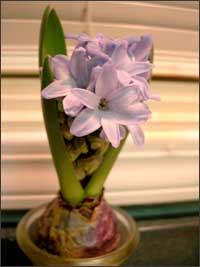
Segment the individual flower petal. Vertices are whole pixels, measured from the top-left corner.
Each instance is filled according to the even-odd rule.
[[[132,79],[131,75],[127,72],[123,70],[117,70],[117,73],[118,79],[121,84],[122,85],[127,86],[132,80]]]
[[[104,53],[108,55],[110,57],[111,57],[115,49],[117,44],[116,43],[114,40],[110,39],[104,39],[103,44],[103,49]]]
[[[102,129],[100,133],[100,137],[106,141],[108,141],[109,143],[109,141],[103,129]]]
[[[78,114],[84,106],[82,104],[74,95],[70,93],[70,94],[63,99],[63,104],[64,112],[68,115],[73,117],[78,115]]]
[[[88,59],[87,65],[88,63],[88,72],[90,73],[92,72],[94,68],[101,66],[103,66],[107,61],[108,60],[102,57],[95,56],[93,57],[89,60]]]
[[[136,45],[141,39],[141,37],[139,36],[128,36],[124,38],[123,39],[127,41],[129,46],[132,45]]]
[[[133,85],[130,85],[126,87],[122,87],[121,89],[115,90],[115,91],[108,95],[107,99],[109,100],[109,106],[111,109],[120,110],[122,106],[123,107],[126,107],[136,102],[137,101],[139,101],[139,93],[137,88]]]
[[[133,83],[136,88],[138,88],[138,89],[140,96],[140,101],[144,101],[148,99],[149,97],[149,86],[147,80],[142,77],[138,76],[134,76],[132,77],[133,79]]]
[[[106,61],[109,60],[109,56],[99,49],[99,47],[98,43],[91,42],[90,41],[87,45],[86,49],[89,56],[97,58],[99,58]]]
[[[154,93],[149,93],[149,99],[155,100],[156,101],[160,101],[161,100],[160,96]]]
[[[100,101],[100,97],[95,94],[92,92],[88,90],[77,88],[75,88],[71,90],[71,93],[84,105],[91,109],[94,109],[98,107]]]
[[[120,134],[119,125],[115,123],[112,123],[111,125],[110,121],[104,118],[102,118],[101,121],[102,126],[105,134],[107,138],[112,145],[113,147],[117,148],[119,146],[120,142]]]
[[[88,71],[86,55],[86,51],[84,48],[80,47],[80,48],[74,50],[74,51],[71,57],[70,64],[70,70],[73,77],[76,81],[78,87],[82,88],[86,88],[88,84],[89,79],[89,75]]]
[[[114,108],[111,110],[101,111],[103,110],[98,110],[99,117],[104,118],[110,121],[111,125],[113,122],[116,123],[124,125],[134,124],[146,121],[148,119],[149,119],[151,113],[150,112],[144,103],[137,103],[129,107],[121,107],[119,110],[119,107]]]
[[[103,34],[98,32],[96,35],[95,39],[100,40],[104,39],[104,35]]]
[[[158,95],[154,94],[149,91],[149,85],[145,78],[138,76],[134,76],[133,79],[134,85],[139,89],[141,97],[140,101],[145,101],[149,99],[156,100],[160,100],[160,97]]]
[[[85,109],[83,109],[74,120],[72,123],[70,130],[71,134],[72,134],[79,137],[87,135],[93,132],[99,128],[100,128],[101,124],[100,123],[100,119],[97,115],[95,111],[87,108]]]
[[[90,40],[89,36],[85,33],[80,33],[82,34],[77,35],[79,34],[69,34],[65,35],[65,38],[68,39],[72,39],[82,42],[89,41]]]
[[[106,95],[110,93],[116,89],[118,85],[117,73],[113,65],[109,63],[106,63],[102,68],[101,72],[98,77],[96,85],[96,94],[101,97],[106,97]]]
[[[90,80],[88,85],[87,90],[94,92],[97,79],[101,71],[101,67],[97,66],[98,67],[93,68],[91,74]]]
[[[130,65],[126,68],[126,71],[130,73],[133,76],[148,72],[150,72],[152,70],[153,66],[151,63],[147,62],[134,62],[134,64]]]
[[[107,112],[108,113],[105,112],[104,116],[120,124],[126,125],[139,123],[144,122],[150,118],[151,114],[150,110],[149,110],[147,105],[143,103],[137,102],[132,105],[126,106],[121,106],[121,108],[119,108],[119,105],[111,108],[113,109]]]
[[[133,124],[135,122],[132,114],[126,111],[121,112],[123,111],[119,110],[118,112],[117,109],[115,110],[104,110],[106,111],[99,110],[98,112],[100,117],[103,118],[104,118],[110,121],[110,124],[112,124],[112,122],[120,124],[125,124],[123,125],[129,124]]]
[[[136,47],[129,47],[128,52],[131,56],[135,56],[133,57],[138,61],[144,61],[148,60],[153,43],[152,38],[150,35],[144,35],[146,36],[142,36],[140,41],[138,42]]]
[[[120,141],[124,139],[126,134],[126,131],[124,127],[125,126],[119,125],[120,140]],[[100,137],[104,139],[104,140],[109,142],[109,141],[103,129],[102,129],[100,133]]]
[[[124,127],[125,126],[120,125],[119,127],[120,133],[120,140],[123,140],[124,139],[126,135],[126,131]]]
[[[151,116],[151,112],[146,104],[141,102],[137,102],[139,103],[134,103],[134,104],[127,107],[127,112],[131,114],[132,114],[133,118],[133,120],[138,122],[139,123],[144,122],[150,118]],[[135,124],[134,121],[133,124]],[[129,124],[128,122],[127,124]]]
[[[148,81],[150,78],[152,74],[152,70],[151,70],[148,72],[142,73],[138,75],[138,76],[142,77]]]
[[[127,53],[127,48],[125,43],[123,43],[118,46],[117,46],[112,55],[112,61],[116,68],[122,70],[127,71],[127,69],[129,70],[132,65],[132,62]]]
[[[68,84],[61,80],[56,80],[53,82],[45,88],[43,89],[41,93],[43,98],[48,99],[56,98],[65,96],[71,92],[71,88]]]
[[[54,57],[50,58],[50,64],[51,64],[55,79],[60,80],[64,80],[69,78],[70,77],[69,66],[69,61],[67,57],[68,56],[62,55],[57,55]]]
[[[142,146],[143,145],[145,141],[144,134],[142,130],[139,126],[140,125],[129,125],[128,128],[135,144],[138,146]]]

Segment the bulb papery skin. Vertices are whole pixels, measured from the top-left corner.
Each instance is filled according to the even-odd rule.
[[[104,198],[103,194],[99,197],[94,199],[90,198],[84,200],[79,206],[73,207],[64,201],[60,195],[52,201],[47,207],[43,214],[38,220],[35,234],[36,244],[42,248],[53,254],[59,255],[64,257],[81,258],[100,256],[113,250],[117,247],[120,241],[120,229],[115,215],[111,208]]]

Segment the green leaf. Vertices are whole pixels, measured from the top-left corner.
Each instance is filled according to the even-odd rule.
[[[103,161],[99,168],[95,171],[85,189],[85,192],[86,196],[90,197],[94,197],[100,194],[101,194],[102,189],[106,179],[114,164],[125,142],[128,135],[128,131],[127,129],[126,136],[121,142],[118,148],[115,148],[110,145],[110,147],[106,153],[104,157]]]
[[[70,161],[66,151],[63,137],[61,133],[59,124],[58,120],[57,101],[53,99],[49,100],[42,99],[42,107],[45,124],[52,156],[59,180],[62,194],[63,198],[68,201],[72,204],[76,204],[83,200],[84,196],[84,192],[82,187],[76,176],[75,171],[71,162]],[[49,65],[48,57],[46,57],[43,68],[42,77],[42,88],[43,88],[50,84],[53,80],[53,75]]]
[[[58,118],[58,110],[57,101],[53,99],[49,100],[42,99],[42,107],[44,120],[49,143],[52,156],[59,180],[61,189],[61,192],[64,199],[72,204],[76,204],[80,202],[84,197],[84,192],[82,187],[76,176],[75,171],[71,162],[70,161],[66,151],[63,137],[61,133]],[[53,75],[49,63],[48,56],[54,56],[58,54],[62,54],[66,55],[66,46],[65,42],[64,35],[61,24],[57,15],[55,11],[48,6],[45,10],[42,20],[40,32],[39,49],[39,64],[42,70],[41,81],[41,89],[42,89],[49,85],[53,80]]]
[[[39,67],[41,67],[42,66],[44,62],[44,58],[45,58],[43,54],[44,37],[44,33],[46,28],[47,21],[50,11],[50,6],[47,6],[45,10],[43,15],[41,24],[40,28],[39,45]]]
[[[62,54],[66,55],[67,53],[65,41],[64,34],[60,21],[54,9],[51,10],[49,6],[45,9],[45,11],[42,20],[40,32],[39,49],[39,66],[42,67],[44,60],[47,55],[54,56],[58,54]]]

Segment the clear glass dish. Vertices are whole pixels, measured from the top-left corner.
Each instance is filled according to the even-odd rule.
[[[139,232],[136,225],[135,221],[125,212],[121,209],[117,208],[113,208],[118,220],[120,226],[121,234],[121,239],[120,243],[117,248],[113,251],[106,254],[102,256],[87,258],[69,258],[63,257],[56,255],[51,254],[44,250],[43,250],[36,246],[31,237],[31,233],[33,233],[34,229],[34,222],[40,217],[43,212],[45,208],[46,204],[39,207],[29,211],[26,215],[22,218],[17,227],[16,235],[17,241],[20,247],[27,256],[32,262],[36,266],[118,266],[124,262],[133,252],[136,248],[139,242]]]

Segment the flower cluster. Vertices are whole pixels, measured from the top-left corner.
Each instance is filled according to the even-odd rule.
[[[74,117],[70,130],[71,134],[80,137],[85,136],[101,128],[100,136],[111,143],[113,147],[118,147],[126,132],[125,127],[129,130],[136,144],[141,145],[144,143],[144,134],[139,125],[150,118],[151,113],[144,101],[149,99],[158,100],[158,96],[151,93],[147,81],[150,76],[153,65],[148,61],[152,45],[152,39],[150,36],[134,37],[128,37],[121,39],[114,39],[106,37],[98,33],[94,39],[90,39],[88,35],[84,34],[79,35],[69,35],[65,38],[75,39],[77,44],[71,56],[57,55],[49,60],[54,74],[55,79],[50,85],[43,89],[42,94],[43,98],[48,99],[56,98],[62,100],[64,112],[69,116]]]

